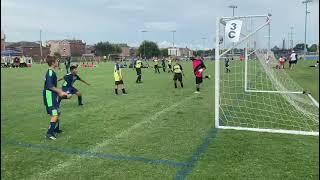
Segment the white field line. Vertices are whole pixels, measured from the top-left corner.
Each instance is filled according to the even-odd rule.
[[[95,152],[99,150],[110,143],[115,139],[122,137],[128,136],[130,133],[139,128],[145,124],[149,123],[155,120],[161,115],[172,110],[178,106],[195,97],[198,94],[193,94],[193,95],[186,98],[154,114],[153,116],[135,124],[132,126],[122,131],[117,134],[112,138],[107,139],[88,150],[90,152]],[[38,173],[30,178],[28,179],[44,179],[49,175],[55,174],[56,172],[63,171],[61,170],[66,171],[68,167],[70,167],[74,164],[81,159],[81,156],[76,156],[73,158],[69,159],[69,160],[55,166],[51,169],[47,171]]]

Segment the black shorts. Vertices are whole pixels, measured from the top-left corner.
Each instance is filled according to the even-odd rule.
[[[50,116],[55,116],[60,115],[60,103],[61,99],[60,98],[56,93],[49,90],[44,90],[43,93],[43,98],[44,104],[46,108],[47,114],[52,115]]]
[[[182,74],[180,73],[175,73],[174,76],[173,80],[176,81],[176,80],[181,81],[182,81]]]
[[[63,91],[69,94],[72,94],[73,95],[77,93],[79,91],[77,89],[71,86],[72,87],[68,87],[64,86],[62,88]]]
[[[137,75],[141,75],[141,68],[136,68]]]
[[[172,66],[170,65],[168,65],[168,67],[170,70]]]
[[[295,61],[289,61],[289,64],[297,64],[297,60],[293,60]]]
[[[123,81],[124,80],[119,80],[121,81],[115,81],[115,85],[119,85],[124,84]]]
[[[203,82],[203,78],[201,77],[196,77],[196,84],[201,84]]]

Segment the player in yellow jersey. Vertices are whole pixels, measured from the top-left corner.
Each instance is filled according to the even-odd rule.
[[[177,87],[177,79],[180,83],[182,89],[183,87],[182,77],[184,76],[183,69],[181,65],[177,59],[176,58],[176,62],[174,66],[173,67],[174,76],[173,81],[174,79],[174,85],[176,89]]]
[[[142,63],[141,59],[139,58],[135,63],[136,73],[137,71],[137,76],[136,83],[142,83],[141,79],[142,73],[141,69],[143,64]]]
[[[118,58],[116,61],[116,63],[114,67],[114,71],[115,87],[115,94],[118,95],[118,89],[121,89],[123,94],[127,94],[124,87],[123,77],[120,65],[120,62]]]

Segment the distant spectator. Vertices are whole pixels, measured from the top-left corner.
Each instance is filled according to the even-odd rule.
[[[289,68],[292,69],[293,67],[297,62],[297,56],[295,52],[296,51],[292,51],[291,56],[290,54],[289,64]]]
[[[279,64],[279,69],[284,69],[285,59],[281,56],[279,59],[279,63],[280,65]]]

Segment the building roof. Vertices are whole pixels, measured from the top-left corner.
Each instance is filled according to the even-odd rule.
[[[7,43],[7,47],[39,47],[40,45],[39,43],[33,42],[22,41],[20,42],[15,42],[8,44]]]
[[[63,40],[50,40],[46,42],[51,43],[60,43],[64,42],[73,43],[81,43],[86,44],[81,40],[71,40],[65,39]]]

